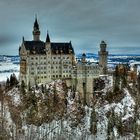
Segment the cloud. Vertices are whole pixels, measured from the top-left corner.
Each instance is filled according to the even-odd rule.
[[[137,49],[140,45],[140,38],[139,40],[140,32],[140,7],[139,9],[140,1],[138,0],[133,1],[129,0],[116,0],[118,1],[108,0],[101,1],[97,0],[78,0],[74,1],[68,0],[23,0],[7,0],[5,1],[0,1],[0,16],[1,20],[0,25],[0,49],[3,45],[7,45],[6,50],[10,44],[13,45],[15,51],[20,44],[22,36],[25,36],[25,39],[30,40],[32,39],[32,28],[34,20],[35,14],[37,14],[39,20],[41,31],[41,38],[45,40],[47,30],[49,30],[50,35],[52,41],[72,41],[74,47],[76,52],[86,50],[86,52],[91,51],[97,52],[99,44],[101,40],[106,40],[109,47],[111,47],[110,51],[120,53],[125,49],[127,54],[127,46],[131,47],[136,46]],[[135,52],[135,50],[129,49],[129,53],[131,52]],[[17,54],[18,49],[17,52],[11,52]]]

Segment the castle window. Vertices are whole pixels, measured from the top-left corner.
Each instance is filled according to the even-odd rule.
[[[34,72],[31,72],[31,75],[34,75]]]
[[[56,57],[53,58],[56,59]]]
[[[46,62],[43,63],[46,64]]]
[[[46,76],[43,77],[46,78]]]
[[[43,68],[46,69],[46,67]]]
[[[43,73],[46,74],[46,72]]]
[[[39,57],[36,57],[36,61],[38,58]]]
[[[46,57],[43,58],[46,59]]]
[[[31,57],[32,60],[35,58]]]

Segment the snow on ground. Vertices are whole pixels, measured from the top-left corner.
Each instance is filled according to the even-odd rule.
[[[7,77],[10,77],[11,74],[15,73],[15,74],[18,78],[19,74],[19,65],[11,63],[12,62],[0,62],[0,81],[6,81]]]
[[[8,77],[9,79],[10,77],[10,75],[14,73],[18,79],[19,75],[19,72],[6,72],[4,73],[0,73],[0,82],[6,81]]]
[[[135,104],[134,100],[129,93],[127,89],[124,89],[125,96],[124,97],[120,102],[116,103],[107,104],[96,109],[98,113],[99,116],[98,116],[100,124],[99,122],[98,126],[98,130],[102,132],[102,133],[104,136],[106,132],[105,131],[107,127],[108,118],[106,117],[106,113],[109,111],[114,110],[114,112],[120,116],[122,115],[122,121],[124,121],[132,117],[133,119],[133,113]],[[121,140],[124,140],[126,137],[124,139],[122,138]],[[117,132],[115,135],[117,136]]]
[[[89,130],[90,126],[90,119],[92,108],[91,108],[87,106],[84,107],[85,113],[82,123],[79,123],[77,127],[71,127],[71,123],[72,123],[70,119],[54,120],[52,122],[48,123],[44,123],[40,126],[31,125],[27,124],[23,121],[22,129],[25,131],[25,135],[20,139],[26,139],[29,137],[35,140],[42,139],[55,139],[61,136],[60,138],[66,138],[75,140],[79,140],[83,139],[88,140],[94,140],[92,139],[99,140],[105,140],[107,135],[106,130],[108,122],[108,119],[105,114],[113,108],[114,110],[118,115],[123,114],[122,120],[125,120],[133,116],[134,107],[135,103],[133,99],[129,93],[127,89],[124,89],[125,96],[124,97],[119,103],[114,103],[108,104],[107,102],[104,106],[96,105],[95,108],[95,112],[97,113],[98,121],[97,126],[97,130],[98,130],[96,135],[92,135]],[[8,95],[10,95],[15,106],[18,106],[20,103],[20,96],[17,88],[13,88],[12,90],[8,92]],[[68,102],[67,109],[69,110],[67,110],[70,114],[71,115],[75,105],[74,100],[72,97],[72,93],[73,94],[71,90],[68,90],[67,97]],[[62,86],[62,82],[63,81],[59,80],[46,85],[48,86],[45,86],[53,90],[54,85],[56,86],[56,90],[61,94],[63,90]],[[107,88],[111,87],[112,83],[112,77],[108,77],[106,80],[106,86]],[[7,108],[6,119],[8,119],[8,124],[12,124],[12,123],[8,109]],[[116,129],[114,128],[115,137],[117,134]],[[124,140],[127,138],[126,137],[120,139],[120,140]],[[78,98],[78,94],[76,91],[76,98]],[[119,140],[119,139],[120,138],[116,139]],[[125,108],[125,113],[124,111]]]
[[[106,104],[104,107],[101,107],[101,110],[104,110],[105,113],[112,109],[116,112],[115,113],[119,114],[118,115],[122,114],[124,115],[122,119],[124,120],[128,119],[128,118],[133,116],[133,113],[135,104],[134,100],[129,93],[127,89],[124,89],[125,96],[124,97],[119,103]]]
[[[17,88],[14,88],[8,92],[8,94],[11,98],[11,99],[15,106],[16,106],[20,105],[21,101],[19,91]]]

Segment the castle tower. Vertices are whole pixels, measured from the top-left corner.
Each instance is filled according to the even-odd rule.
[[[51,73],[52,69],[51,71],[52,64],[51,53],[51,44],[50,37],[48,31],[47,32],[46,40],[45,44],[46,56],[47,60],[46,58],[47,66],[46,64],[47,70],[47,80],[45,81],[50,82],[51,80]]]
[[[82,55],[82,63],[85,63],[86,61],[86,54],[84,52]]]
[[[37,17],[36,17],[33,28],[33,33],[32,31],[33,35],[33,40],[36,41],[40,41],[40,34],[39,25],[37,19]]]
[[[108,51],[106,51],[107,44],[103,41],[101,41],[100,47],[100,51],[98,52],[99,58],[99,64],[103,69],[103,74],[106,74],[107,72],[107,63]]]
[[[50,37],[48,32],[47,30],[46,43],[45,41],[46,46],[45,44],[46,48],[46,54],[50,54],[51,52],[51,44]]]

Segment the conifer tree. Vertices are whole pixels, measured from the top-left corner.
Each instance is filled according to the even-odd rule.
[[[114,140],[115,136],[114,135],[114,130],[113,130],[115,122],[114,123],[115,120],[114,119],[115,115],[114,117],[114,112],[113,109],[110,113],[108,120],[107,133],[107,140]]]
[[[120,80],[119,70],[118,66],[116,66],[114,74],[114,92],[115,92],[119,90]]]
[[[26,94],[25,87],[25,82],[22,80],[21,84],[20,89],[21,94],[24,95]]]
[[[94,106],[93,104],[92,111],[90,121],[90,130],[93,135],[96,135],[97,133],[97,118]]]
[[[10,85],[10,81],[9,78],[7,78],[6,83],[6,89],[9,89]]]
[[[138,86],[137,87],[138,93],[140,96],[140,73],[139,71],[137,78],[137,82]]]

